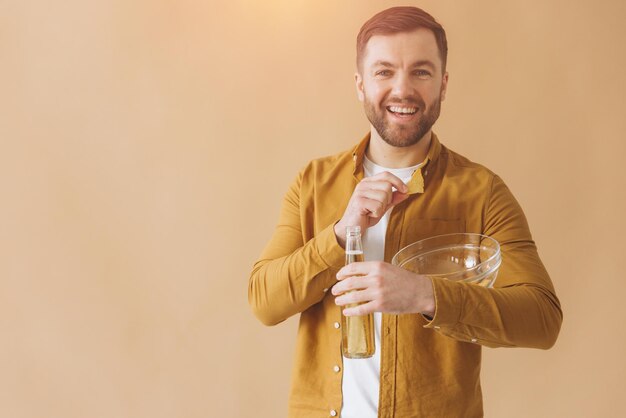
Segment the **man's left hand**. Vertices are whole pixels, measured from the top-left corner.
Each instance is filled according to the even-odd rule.
[[[342,306],[359,303],[360,305],[344,309],[343,313],[347,316],[352,316],[368,314],[374,312],[380,312],[396,314],[415,313],[422,313],[429,316],[434,316],[435,303],[431,279],[426,276],[417,274],[385,262],[378,261],[366,262],[352,263],[343,267],[337,274],[338,283],[332,289],[332,293],[337,296],[335,300],[336,304]]]

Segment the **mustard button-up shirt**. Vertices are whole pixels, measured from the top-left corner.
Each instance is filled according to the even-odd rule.
[[[490,288],[433,278],[436,308],[432,320],[419,314],[382,314],[380,380],[379,417],[479,417],[483,414],[480,382],[481,346],[550,348],[556,340],[562,321],[562,311],[551,280],[539,257],[522,209],[502,180],[491,171],[446,148],[433,133],[426,163],[414,173],[408,185],[411,196],[392,209],[386,234],[385,261],[389,262],[398,250],[418,240],[445,233],[468,232],[487,234],[501,244],[502,262],[494,288]],[[289,417],[327,417],[342,407],[341,375],[333,367],[342,364],[341,343],[341,311],[329,290],[336,282],[336,273],[344,264],[344,251],[337,242],[333,227],[340,220],[357,183],[363,178],[363,157],[369,141],[369,134],[353,150],[312,161],[299,174],[285,195],[276,231],[253,268],[249,281],[249,301],[256,316],[266,325],[275,325],[296,314],[300,315],[289,405]]]

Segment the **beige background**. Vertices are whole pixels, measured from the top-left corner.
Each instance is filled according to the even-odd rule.
[[[354,41],[360,25],[374,13],[398,2],[382,1],[239,0],[65,1],[0,0],[0,418],[73,417],[281,417],[285,414],[297,317],[270,329],[254,320],[247,303],[247,274],[274,227],[282,195],[296,173],[308,160],[348,148],[369,129],[353,88]],[[565,320],[559,341],[552,350],[484,349],[483,385],[486,417],[617,417],[626,415],[623,393],[626,302],[623,273],[624,195],[625,119],[626,3],[621,0],[501,1],[420,1],[447,28],[450,46],[448,95],[436,130],[445,144],[500,174],[519,198],[564,307]]]

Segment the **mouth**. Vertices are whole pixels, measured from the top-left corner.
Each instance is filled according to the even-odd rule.
[[[387,106],[386,109],[387,111],[397,118],[404,119],[409,119],[413,117],[417,113],[418,109],[417,107],[407,106],[401,106],[393,105],[391,106]]]

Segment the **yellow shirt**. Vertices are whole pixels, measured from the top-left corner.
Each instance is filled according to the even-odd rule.
[[[385,261],[389,262],[398,250],[418,240],[445,233],[470,232],[487,234],[501,244],[502,263],[493,289],[433,278],[437,311],[431,321],[419,314],[382,315],[379,417],[391,418],[438,417],[479,417],[483,414],[480,382],[481,346],[550,348],[556,340],[562,321],[562,312],[551,281],[539,257],[522,209],[502,180],[492,172],[443,146],[433,133],[427,159],[408,184],[411,196],[392,210],[386,234]],[[328,290],[336,283],[336,273],[343,266],[345,255],[334,234],[334,224],[341,218],[356,185],[363,177],[362,160],[370,138],[368,134],[353,150],[312,161],[299,174],[284,198],[279,221],[271,240],[254,266],[249,281],[249,301],[256,316],[266,325],[275,325],[298,313],[300,317],[289,405],[289,416],[296,418],[339,416],[342,404],[341,310]]]

